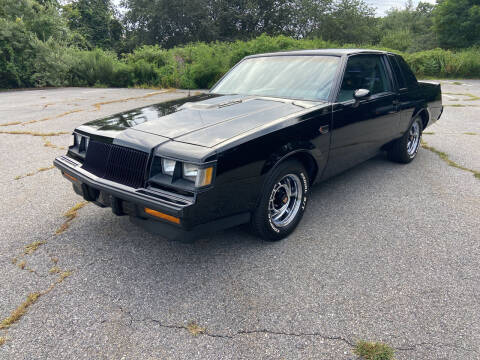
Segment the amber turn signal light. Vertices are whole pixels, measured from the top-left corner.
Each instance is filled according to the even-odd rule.
[[[62,174],[67,178],[72,181],[77,182],[78,182],[78,179],[64,172]]]
[[[176,217],[169,215],[163,213],[149,208],[144,208],[144,211],[148,214],[168,221],[171,222],[178,224],[180,224],[180,219]]]

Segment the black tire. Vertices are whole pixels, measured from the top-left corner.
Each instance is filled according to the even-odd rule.
[[[293,160],[287,160],[276,167],[272,171],[264,186],[258,206],[253,214],[251,224],[253,231],[263,239],[267,241],[277,241],[284,238],[293,232],[303,216],[307,203],[307,195],[309,191],[309,178],[307,173],[303,166],[298,162]],[[287,214],[285,220],[289,222],[281,226],[277,224],[280,220],[273,220],[270,205],[274,205],[278,196],[283,197],[279,204],[283,207],[289,205],[292,200],[296,202],[291,204],[292,208],[291,212]],[[284,190],[285,194],[281,193],[283,186],[279,185],[280,180],[293,186],[290,189],[294,187],[297,192],[297,196],[288,196]],[[284,200],[288,197],[288,203]]]
[[[415,158],[417,153],[420,146],[421,137],[423,129],[423,123],[421,118],[417,116],[413,120],[405,134],[400,138],[394,141],[390,148],[388,150],[388,156],[390,160],[401,163],[409,163]],[[412,147],[410,146],[412,139],[413,133],[416,129],[418,129],[418,138],[415,142]]]

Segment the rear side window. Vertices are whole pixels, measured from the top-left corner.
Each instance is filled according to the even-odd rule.
[[[354,99],[353,98],[354,91],[358,89],[368,89],[372,95],[375,94],[391,91],[391,87],[389,79],[387,75],[385,67],[380,56],[376,55],[357,55],[349,58],[347,64],[341,87],[337,100],[338,102],[342,102]]]
[[[403,89],[407,88],[407,87],[406,83],[399,66],[394,56],[390,55],[388,56],[391,67],[391,68],[397,80],[398,86],[399,89]]]
[[[397,60],[406,82],[407,87],[410,88],[415,87],[418,85],[417,80],[415,76],[410,68],[403,58],[400,56],[396,55],[395,57]]]

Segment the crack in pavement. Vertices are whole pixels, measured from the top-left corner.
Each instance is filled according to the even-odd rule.
[[[167,90],[158,91],[146,94],[146,95],[136,97],[132,97],[120,99],[112,100],[101,102],[96,103],[92,105],[96,108],[96,112],[100,110],[102,105],[103,105],[126,102],[128,101],[141,99],[145,99],[153,96],[177,91],[177,89],[165,89]]]
[[[7,318],[0,321],[0,330],[5,331],[5,336],[8,329],[22,318],[27,312],[30,307],[35,304],[38,299],[54,290],[56,286],[63,282],[65,278],[71,276],[73,272],[70,270],[62,270],[57,267],[58,258],[57,258],[49,254],[50,259],[54,265],[49,271],[49,275],[58,274],[58,278],[47,288],[43,290],[34,292],[28,294],[26,300],[16,307]],[[41,241],[37,241],[25,246],[23,252],[12,259],[12,263],[22,270],[27,270],[39,277],[44,278],[48,276],[42,276],[35,270],[27,267],[24,258],[25,256],[29,256],[35,253],[39,247],[46,245],[48,241],[57,236],[67,229],[72,221],[77,217],[78,210],[85,206],[89,202],[83,201],[85,202],[78,203],[68,210],[64,215],[67,219],[54,234]],[[52,271],[55,267],[59,271]],[[4,340],[0,345],[1,347],[5,342]],[[23,260],[19,263],[17,260]]]
[[[20,131],[18,130],[6,131],[0,130],[0,134],[19,135],[29,135],[37,137],[41,137],[56,136],[71,134],[70,132],[61,131],[53,132],[49,132],[45,133],[32,131]]]
[[[201,328],[205,331],[197,333],[201,335],[213,338],[230,339],[234,339],[239,336],[259,334],[265,334],[282,336],[301,337],[318,337],[326,340],[343,342],[351,348],[355,348],[355,342],[343,336],[334,336],[315,331],[311,332],[296,332],[290,331],[272,330],[264,328],[251,330],[245,329],[237,330],[232,334],[228,334],[212,332],[205,328]],[[121,312],[128,315],[129,320],[127,325],[131,325],[135,322],[152,322],[156,324],[160,327],[168,329],[183,330],[189,331],[193,336],[197,335],[192,333],[189,328],[190,324],[194,323],[192,322],[188,325],[170,324],[166,324],[157,319],[151,318],[137,319],[127,310],[121,306],[118,306]],[[418,342],[411,345],[392,347],[395,351],[414,351],[420,347],[445,347],[452,348],[468,352],[472,352],[478,354],[478,350],[463,347],[453,344],[426,342]],[[100,322],[105,323],[110,320],[105,319]]]
[[[436,154],[442,160],[450,166],[453,167],[469,172],[473,174],[475,178],[480,180],[480,172],[469,168],[467,168],[457,163],[449,158],[448,154],[445,153],[429,145],[423,140],[421,140],[421,147],[432,152]]]
[[[74,113],[76,113],[84,111],[83,109],[75,109],[60,114],[52,117],[48,117],[37,120],[22,121],[18,121],[7,123],[0,124],[0,127],[11,126],[22,125],[22,126],[35,123],[42,122],[50,120],[58,119]]]
[[[19,180],[23,178],[33,176],[39,173],[54,169],[55,167],[52,165],[48,167],[42,167],[32,172],[27,173],[23,175],[19,175],[14,178],[14,180]]]

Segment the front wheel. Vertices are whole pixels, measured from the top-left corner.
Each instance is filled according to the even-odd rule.
[[[401,138],[396,140],[388,151],[389,158],[394,161],[402,163],[408,163],[412,161],[415,157],[418,151],[419,146],[423,129],[422,121],[420,117],[416,117],[405,134]]]
[[[286,161],[275,168],[267,181],[258,206],[253,215],[252,220],[252,226],[254,231],[265,240],[270,241],[278,241],[289,235],[296,227],[300,221],[306,208],[307,200],[307,194],[309,190],[309,178],[303,166],[299,163],[295,161]]]

